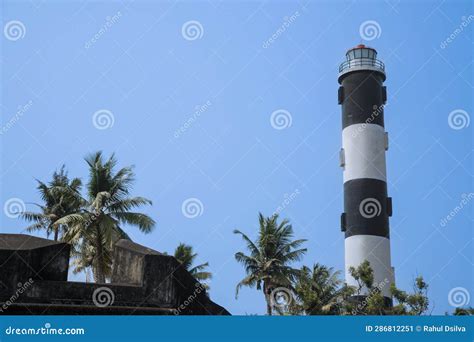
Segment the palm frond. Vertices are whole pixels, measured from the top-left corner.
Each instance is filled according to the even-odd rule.
[[[151,232],[155,226],[155,222],[152,218],[145,214],[133,212],[114,212],[109,214],[120,222],[128,224],[134,226],[138,227],[142,232],[147,233]]]
[[[235,229],[232,233],[241,235],[242,239],[246,242],[247,246],[253,256],[257,255],[260,253],[259,249],[251,239],[245,234],[239,230]]]

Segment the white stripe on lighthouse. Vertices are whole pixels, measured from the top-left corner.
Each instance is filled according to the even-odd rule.
[[[345,163],[343,175],[344,182],[354,179],[368,178],[386,181],[386,167],[385,156],[386,138],[383,126],[375,124],[364,124],[353,124],[343,129],[342,136],[342,145],[344,152]]]
[[[358,287],[358,282],[349,274],[349,267],[357,268],[365,260],[369,261],[374,273],[374,287],[378,286],[385,297],[391,297],[390,287],[394,279],[391,266],[390,247],[389,239],[383,237],[371,235],[354,235],[345,239],[345,278],[348,285]],[[360,295],[368,295],[368,291],[365,287]]]

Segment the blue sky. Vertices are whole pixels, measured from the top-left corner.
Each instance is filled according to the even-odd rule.
[[[262,294],[252,289],[242,289],[238,300],[234,299],[235,285],[245,274],[232,255],[245,247],[239,237],[231,233],[236,227],[255,237],[258,211],[269,215],[289,197],[293,198],[280,214],[292,221],[297,238],[307,238],[308,253],[301,264],[309,265],[318,262],[343,270],[344,244],[339,222],[342,209],[342,171],[338,165],[338,152],[341,146],[341,110],[337,103],[337,68],[347,49],[361,42],[376,48],[387,69],[388,102],[385,113],[385,125],[391,139],[387,159],[389,195],[394,198],[391,222],[392,261],[398,286],[409,291],[413,278],[422,274],[429,283],[433,314],[454,310],[448,298],[451,290],[461,286],[464,294],[473,294],[473,269],[472,200],[462,203],[463,196],[472,192],[472,125],[468,125],[472,111],[473,68],[472,44],[473,10],[470,1],[266,1],[188,1],[79,2],[7,1],[2,2],[1,73],[2,159],[0,184],[2,208],[13,197],[27,203],[39,201],[35,179],[48,180],[52,172],[65,163],[71,176],[88,176],[83,156],[95,151],[115,152],[122,166],[135,164],[137,179],[133,194],[152,198],[154,207],[143,209],[158,221],[155,231],[147,236],[128,228],[133,241],[170,253],[181,241],[195,246],[200,262],[209,262],[214,278],[211,283],[211,297],[234,314],[264,314],[265,306]],[[21,232],[27,224],[0,211],[1,232]],[[182,214],[182,202],[195,197],[202,203],[202,214],[191,219]],[[291,118],[291,124],[275,129],[270,119],[273,112]],[[461,206],[445,225],[440,221]],[[104,120],[92,121],[96,112]],[[190,31],[182,30],[190,20]]]

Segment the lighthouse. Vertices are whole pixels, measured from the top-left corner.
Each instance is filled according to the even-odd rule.
[[[338,102],[342,107],[342,148],[340,152],[340,165],[343,169],[344,211],[341,216],[341,229],[345,235],[345,271],[346,283],[357,288],[358,284],[348,271],[350,267],[357,267],[365,260],[369,261],[374,273],[374,287],[378,287],[385,298],[387,306],[392,304],[390,286],[394,281],[394,272],[391,265],[389,219],[392,214],[392,200],[387,194],[386,152],[388,148],[388,135],[384,126],[384,108],[387,97],[386,88],[383,84],[386,78],[385,65],[378,59],[376,50],[364,45],[359,45],[347,51],[345,61],[340,65],[338,79],[340,86],[338,92]],[[370,295],[365,287],[360,295],[365,296]]]

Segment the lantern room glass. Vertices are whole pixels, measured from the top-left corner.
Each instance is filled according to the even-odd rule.
[[[352,49],[346,53],[346,60],[352,60],[357,58],[361,58],[376,59],[377,55],[376,51],[372,49],[368,48],[355,48],[357,49]]]
[[[379,70],[384,73],[385,69],[384,65],[381,61],[377,60],[377,54],[376,50],[364,46],[360,46],[347,51],[346,56],[346,61],[340,65],[339,70],[340,73],[352,69],[358,69],[366,67],[374,68]]]

